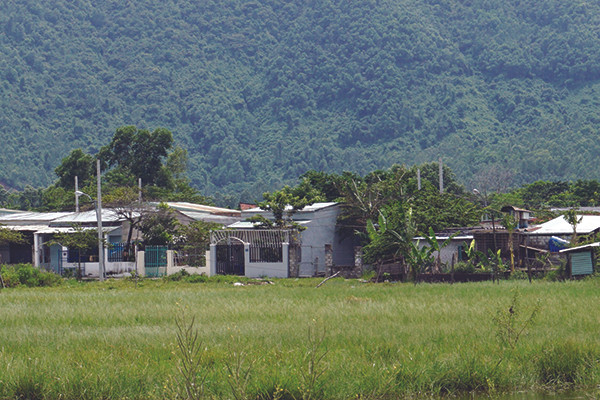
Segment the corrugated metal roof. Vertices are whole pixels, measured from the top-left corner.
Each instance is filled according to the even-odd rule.
[[[95,210],[86,211],[77,213],[69,213],[66,215],[56,218],[51,221],[51,225],[78,224],[86,224],[93,223],[97,222],[97,218]],[[102,208],[102,218],[103,222],[117,222],[125,219],[118,216],[114,210],[110,209],[106,209]]]
[[[24,231],[33,232],[38,234],[67,233],[72,233],[76,231],[73,227],[47,226],[48,225],[6,225],[2,227],[5,228],[22,232]],[[103,227],[102,231],[106,233],[111,232],[120,228],[118,227]],[[96,229],[93,227],[81,228],[84,229]]]
[[[222,215],[217,215],[200,212],[186,211],[178,210],[179,212],[196,221],[199,221],[217,223],[227,225],[234,223],[240,220],[242,216],[235,216],[237,217]]]
[[[17,213],[23,213],[27,211],[21,210],[17,210],[2,208],[0,208],[0,216],[16,214]]]
[[[573,232],[573,228],[567,221],[564,216],[560,216],[543,224],[539,225],[535,231],[530,232],[530,234],[541,235],[571,235]],[[600,229],[600,216],[594,215],[577,215],[582,218],[581,222],[576,227],[577,234],[588,234],[597,230]]]
[[[20,221],[22,224],[40,222],[48,222],[61,217],[72,214],[68,212],[50,212],[46,213],[30,212],[15,213],[17,214],[5,215],[0,217],[0,223],[14,224]]]
[[[186,211],[197,212],[201,212],[210,214],[223,215],[241,215],[241,211],[225,208],[211,206],[199,204],[184,202],[165,202],[168,206],[182,212]],[[151,204],[156,205],[159,203],[152,203]]]
[[[296,211],[296,213],[311,212],[317,211],[322,209],[336,205],[337,204],[339,204],[335,202],[324,202],[320,203],[314,203],[311,205],[309,205],[300,210]],[[257,206],[256,208],[252,208],[247,210],[244,210],[244,213],[249,212],[247,213],[266,212]],[[286,205],[286,211],[292,210],[292,207],[288,205],[287,207]]]
[[[260,225],[260,223],[247,221],[240,221],[238,222],[237,222],[227,226],[227,228],[238,229],[252,229]],[[305,225],[311,222],[312,221],[300,221],[296,222],[297,221],[294,222],[300,225]]]
[[[561,253],[566,253],[581,250],[589,248],[599,247],[600,246],[600,242],[597,242],[589,244],[570,248],[565,249],[558,251]]]
[[[462,236],[456,236],[451,239],[453,240],[472,240],[475,238],[471,235],[464,235]],[[436,236],[436,239],[439,240],[446,240],[450,237],[448,236]],[[413,237],[413,240],[425,240],[425,237]]]

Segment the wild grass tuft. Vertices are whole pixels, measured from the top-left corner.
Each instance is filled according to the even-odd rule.
[[[585,374],[589,372],[598,362],[598,355],[591,349],[586,346],[567,340],[567,341],[551,345],[542,352],[537,364],[539,373],[539,378],[542,384],[558,386],[563,385],[571,385],[585,379]]]
[[[179,358],[177,367],[178,373],[174,377],[174,381],[176,385],[175,389],[172,393],[174,398],[178,399],[193,400],[199,400],[205,398],[205,383],[208,372],[206,361],[204,355],[204,350],[202,342],[199,338],[199,334],[195,326],[195,316],[190,317],[185,313],[185,309],[181,309],[180,313],[175,317],[177,352]]]

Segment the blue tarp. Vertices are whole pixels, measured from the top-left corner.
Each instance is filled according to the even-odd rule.
[[[568,247],[569,243],[568,241],[558,237],[552,236],[549,241],[548,245],[550,253],[551,252],[559,252],[559,251]]]

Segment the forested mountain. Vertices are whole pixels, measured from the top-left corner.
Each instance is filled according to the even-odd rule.
[[[172,131],[176,142],[188,150],[190,158],[188,173],[193,185],[206,194],[227,193],[246,201],[258,198],[262,191],[278,188],[310,169],[363,173],[393,164],[432,161],[441,156],[465,184],[483,170],[504,170],[515,185],[539,179],[598,178],[600,81],[600,3],[569,0],[259,0],[143,0],[131,1],[3,0],[0,4],[0,183],[17,188],[46,185],[56,180],[54,169],[74,147],[93,154],[109,142],[117,127],[129,124],[152,130],[161,126]]]

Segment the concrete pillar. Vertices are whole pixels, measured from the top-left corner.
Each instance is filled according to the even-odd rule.
[[[288,277],[295,278],[299,276],[299,267],[300,255],[301,247],[298,245],[294,245],[290,246],[288,245]]]
[[[210,250],[209,248],[210,256],[207,260],[207,263],[210,262],[209,266],[210,276],[213,276],[217,274],[216,264],[217,260],[216,255],[216,245],[214,244],[210,244]]]
[[[39,234],[34,232],[33,237],[33,241],[34,241],[33,245],[34,249],[33,260],[34,267],[35,267],[39,268],[40,264],[40,244]]]
[[[285,277],[288,278],[290,277],[290,268],[289,255],[290,257],[289,250],[289,243],[282,243],[282,259],[283,265],[287,266],[286,275]]]
[[[167,260],[166,275],[169,275],[173,273],[174,265],[174,251],[172,250],[167,250],[166,255]]]
[[[211,257],[211,251],[209,250],[208,249],[205,253],[205,264],[203,268],[208,271],[207,272],[206,275],[208,276],[212,276],[211,269],[212,262]]]
[[[331,244],[325,244],[324,248],[325,254],[325,272],[327,276],[329,276],[334,273],[333,272],[333,249]]]
[[[136,270],[138,275],[142,277],[146,276],[145,275],[145,252],[143,251],[139,251],[137,252],[136,261]]]
[[[244,243],[244,275],[247,276],[246,274],[246,270],[248,267],[250,263],[250,254],[249,250],[250,248],[250,244],[248,243]]]

